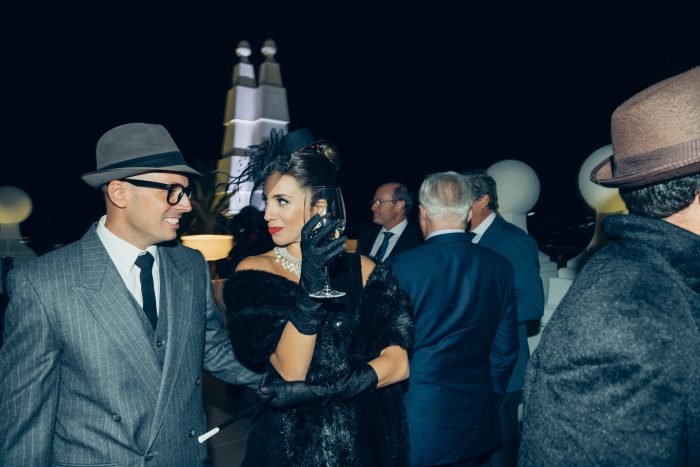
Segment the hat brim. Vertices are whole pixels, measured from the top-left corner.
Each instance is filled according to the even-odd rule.
[[[153,167],[127,167],[115,169],[96,171],[81,175],[82,180],[95,189],[111,181],[135,175],[152,172],[170,172],[179,173],[187,175],[203,176],[201,173],[186,165],[174,165],[155,168]]]
[[[590,176],[591,181],[597,184],[607,187],[632,188],[645,186],[700,172],[700,160],[680,166],[677,164],[670,164],[660,167],[653,171],[647,171],[641,174],[633,174],[623,177],[614,177],[612,165],[614,156],[611,156],[602,161],[592,169]]]

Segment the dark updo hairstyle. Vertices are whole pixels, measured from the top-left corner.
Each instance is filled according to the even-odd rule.
[[[273,129],[268,140],[258,145],[250,147],[251,151],[245,154],[251,157],[248,164],[236,181],[252,181],[256,187],[262,184],[272,174],[288,175],[296,179],[301,188],[307,190],[315,186],[336,186],[336,174],[340,166],[340,158],[336,148],[331,143],[324,141],[315,141],[308,129],[299,129],[282,136],[282,132]]]

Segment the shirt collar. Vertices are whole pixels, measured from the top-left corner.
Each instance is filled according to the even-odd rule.
[[[491,212],[477,227],[471,230],[476,236],[475,238],[478,239],[483,235],[493,222],[496,217],[496,212]]]
[[[144,252],[144,251],[117,236],[108,229],[105,224],[106,220],[106,214],[99,219],[96,231],[105,248],[120,274],[125,277],[131,271],[138,256]],[[152,254],[154,258],[154,268],[158,270],[158,246],[152,245],[145,250]]]
[[[493,222],[496,217],[496,212],[491,212],[477,227],[471,230],[474,233],[478,235],[483,235]]]
[[[405,219],[391,229],[388,230],[382,227],[381,232],[392,232],[396,237],[400,236],[407,226],[408,222],[407,219]]]

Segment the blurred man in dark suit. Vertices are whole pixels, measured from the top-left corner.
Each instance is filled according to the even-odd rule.
[[[503,436],[502,446],[491,458],[491,465],[496,466],[515,466],[517,459],[518,441],[519,435],[518,408],[522,400],[522,389],[525,372],[529,358],[527,335],[528,324],[537,323],[544,313],[544,295],[542,282],[539,272],[539,253],[536,241],[522,229],[506,221],[497,213],[498,205],[496,181],[484,171],[471,171],[464,173],[470,185],[473,198],[472,213],[468,228],[474,235],[472,242],[490,249],[508,259],[514,268],[519,340],[519,354],[507,391],[499,411]]]
[[[370,206],[373,214],[373,222],[377,225],[362,232],[358,239],[357,253],[370,257],[378,263],[383,262],[390,256],[415,247],[424,242],[419,227],[408,219],[413,205],[413,196],[403,183],[393,182],[381,185],[376,191]]]
[[[406,398],[413,466],[452,465],[476,466],[487,462],[490,454],[501,442],[498,414],[498,407],[505,393],[518,353],[518,337],[513,268],[507,259],[487,249],[472,243],[465,229],[472,202],[471,192],[466,178],[455,172],[444,172],[428,176],[420,187],[419,223],[426,240],[425,244],[391,258],[389,264],[401,285],[412,300],[415,325],[415,342],[410,360],[410,376]]]

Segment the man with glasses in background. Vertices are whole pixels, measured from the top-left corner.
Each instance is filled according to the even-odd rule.
[[[205,261],[201,254],[175,242],[181,216],[191,210],[189,176],[201,175],[189,167],[166,129],[160,125],[133,123],[112,128],[99,139],[96,151],[98,170],[81,176],[90,186],[102,189],[107,213],[78,241],[12,270],[8,282],[11,299],[5,317],[5,341],[0,353],[0,465],[134,465],[152,461],[154,465],[202,465],[206,457],[206,445],[198,443],[196,436],[206,431],[201,380],[203,370],[228,383],[256,387],[259,377],[237,362],[226,334],[222,332]]]
[[[370,208],[373,214],[373,222],[377,225],[363,231],[359,236],[357,252],[371,258],[378,263],[385,261],[390,255],[411,249],[423,243],[422,235],[416,223],[408,220],[413,204],[413,196],[404,184],[396,182],[390,182],[382,185],[377,189],[370,204]]]

